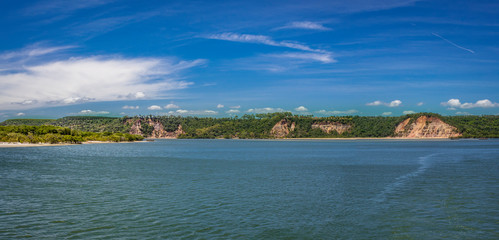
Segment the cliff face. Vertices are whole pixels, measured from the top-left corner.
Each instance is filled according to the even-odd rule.
[[[276,124],[275,124],[273,128],[271,129],[270,134],[276,138],[282,138],[286,136],[295,129],[295,124],[294,122],[290,122],[285,119],[283,119]]]
[[[323,132],[330,133],[334,131],[335,131],[339,134],[341,134],[350,130],[352,126],[347,124],[343,124],[338,122],[321,122],[319,123],[315,123],[311,125],[312,129],[318,128],[322,130]]]
[[[131,128],[129,132],[131,134],[142,135],[141,128],[141,122],[138,118],[136,121],[133,121],[133,119],[129,119],[128,121],[127,119],[127,123],[131,123],[132,124]]]
[[[178,126],[177,130],[173,131],[174,132],[169,132],[165,130],[163,125],[160,122],[154,121],[151,119],[142,119],[133,120],[131,119],[126,122],[128,123],[132,123],[132,125],[129,132],[130,134],[134,134],[143,135],[144,137],[157,138],[171,139],[178,138],[178,136],[185,133],[182,129],[181,125]],[[146,124],[153,127],[153,130],[151,134],[147,136],[144,135],[141,130],[142,124]]]
[[[411,119],[409,118],[399,124],[396,128],[395,133],[396,137],[407,138],[443,138],[458,137],[462,135],[458,132],[456,128],[444,122],[438,118],[434,117],[421,116],[412,123],[410,125]]]

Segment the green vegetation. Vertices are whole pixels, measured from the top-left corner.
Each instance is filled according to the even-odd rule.
[[[54,120],[34,119],[15,119],[4,121],[0,125],[7,126],[23,126],[28,125],[32,126],[59,127],[70,129],[71,134],[62,134],[58,132],[50,132],[50,134],[58,134],[62,136],[82,136],[83,140],[77,139],[73,142],[93,140],[116,141],[111,139],[128,139],[131,128],[134,123],[140,122],[140,131],[144,137],[150,136],[154,130],[154,125],[161,124],[166,132],[175,132],[181,125],[183,133],[177,137],[182,138],[246,138],[255,139],[274,138],[270,131],[277,123],[284,119],[289,124],[294,123],[295,128],[285,137],[292,138],[337,138],[370,137],[379,138],[393,136],[396,126],[407,118],[411,118],[410,124],[421,116],[436,117],[453,126],[466,138],[499,138],[499,116],[443,116],[432,113],[419,113],[395,117],[378,117],[370,116],[364,117],[358,116],[326,117],[300,116],[284,112],[282,113],[274,113],[237,116],[228,118],[209,118],[170,116],[142,116],[115,118],[107,117],[73,116]],[[349,130],[341,134],[335,131],[327,133],[318,128],[312,128],[312,124],[329,123],[344,124],[349,126]],[[26,137],[15,136],[11,134],[11,138],[26,141],[27,136],[30,142],[35,137],[28,137],[30,131],[21,133]],[[70,137],[66,139],[56,139],[61,142],[71,142]],[[14,130],[7,133],[18,133]],[[34,131],[31,135],[36,136]]]
[[[492,116],[462,116],[442,117],[442,120],[455,127],[462,133],[464,138],[499,138],[499,116]]]
[[[49,125],[53,122],[57,120],[54,119],[10,119],[0,123],[0,126],[6,126],[13,125],[17,126],[21,125],[38,126]]]
[[[33,126],[21,125],[19,126],[0,126],[0,142],[9,142],[32,143],[49,143],[53,144],[58,143],[81,143],[87,141],[109,141],[114,142],[143,140],[142,136],[125,133],[117,133],[105,132],[101,133],[89,132],[85,132],[76,130],[72,130],[69,128],[53,126]]]

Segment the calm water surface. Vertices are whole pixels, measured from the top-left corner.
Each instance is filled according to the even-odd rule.
[[[499,140],[427,141],[310,140],[304,141],[204,140],[159,140],[154,142],[0,149],[0,239],[31,237],[35,239],[123,238],[140,239],[499,239]]]

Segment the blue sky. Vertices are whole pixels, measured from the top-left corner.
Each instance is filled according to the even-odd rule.
[[[499,114],[499,3],[495,1],[470,1],[364,0],[342,1],[144,1],[95,0],[75,1],[54,0],[34,1],[8,1],[0,1],[0,120],[11,118],[54,118],[71,115],[133,116],[138,114],[169,115],[189,115],[219,117],[279,111],[318,116],[341,115],[373,115],[396,116],[413,112],[436,112],[444,115]]]

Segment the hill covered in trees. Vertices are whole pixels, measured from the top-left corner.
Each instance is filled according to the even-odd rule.
[[[394,117],[364,116],[338,116],[324,117],[302,116],[285,112],[277,113],[247,115],[225,118],[166,116],[141,116],[116,118],[106,117],[74,116],[51,120],[23,119],[14,119],[3,121],[0,125],[7,126],[51,126],[67,128],[71,130],[110,134],[137,134],[145,137],[166,138],[255,138],[259,139],[274,138],[348,138],[361,137],[372,138],[395,137],[454,137],[477,138],[499,138],[499,116],[443,116],[432,113],[420,113]]]
[[[10,125],[8,126],[0,126],[0,142],[9,142],[32,143],[49,143],[53,144],[58,143],[71,143],[75,144],[90,141],[102,141],[111,142],[134,141],[142,140],[144,138],[139,135],[134,135],[127,133],[95,132],[88,132],[75,130],[65,127],[60,127],[47,125],[41,126],[15,125]]]

